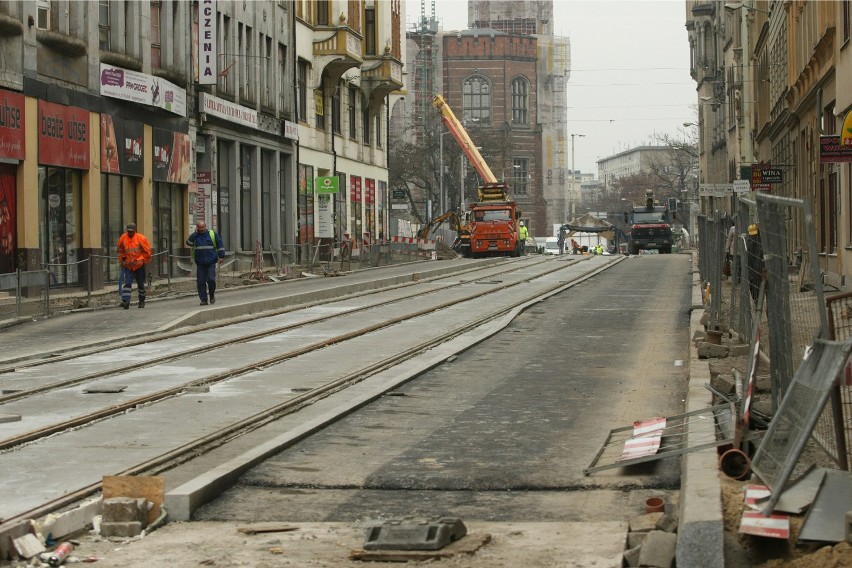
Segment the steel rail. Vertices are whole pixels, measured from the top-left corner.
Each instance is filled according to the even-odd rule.
[[[615,261],[586,272],[567,283],[560,282],[537,293],[459,327],[442,336],[427,341],[312,390],[278,405],[269,408],[253,416],[234,423],[183,446],[176,448],[140,464],[113,474],[119,476],[154,474],[164,471],[227,443],[234,438],[244,435],[284,416],[302,409],[337,392],[364,380],[377,373],[392,367],[455,337],[509,313],[513,310],[535,300],[542,301],[551,295],[570,288],[621,262],[623,257]],[[102,490],[102,482],[97,482],[71,492],[33,509],[0,521],[0,535],[11,526],[37,518],[70,506]],[[336,416],[339,418],[360,407],[355,406]],[[501,290],[527,282],[522,281],[500,287]],[[304,440],[307,435],[293,443]],[[327,341],[321,343],[325,345],[331,344]],[[426,311],[438,311],[434,308]]]
[[[211,375],[110,406],[35,430],[0,440],[0,452],[9,451],[20,445],[33,442],[51,435],[71,429],[79,428],[91,423],[100,421],[143,405],[148,405],[183,394],[187,388],[207,386],[286,361],[332,345],[392,326],[407,320],[448,308],[467,301],[525,283],[526,280],[497,286],[485,292],[478,292],[390,319],[327,339],[315,342],[293,350]],[[539,278],[564,269],[567,265],[548,270],[537,276]],[[83,380],[78,378],[69,380],[73,385]],[[199,352],[194,349],[189,353],[194,356]],[[349,314],[333,314],[331,318]],[[417,294],[408,297],[423,296]],[[88,376],[84,380],[92,380]]]

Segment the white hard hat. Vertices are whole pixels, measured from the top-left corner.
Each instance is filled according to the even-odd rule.
[[[519,224],[520,226],[524,226],[524,222],[522,221],[520,221]]]

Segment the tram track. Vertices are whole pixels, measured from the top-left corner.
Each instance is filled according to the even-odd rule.
[[[51,391],[71,387],[97,379],[101,379],[211,351],[233,344],[249,342],[325,321],[345,315],[349,315],[425,295],[421,291],[327,315],[317,317],[221,341],[209,342],[203,345],[157,357],[151,358],[141,363],[129,364],[27,389],[21,390],[0,395],[0,405]],[[252,319],[258,319],[257,314],[246,318],[215,322],[200,329],[194,328],[134,341],[68,354],[47,360],[41,359],[6,369],[0,369],[0,374],[68,361],[110,350],[122,349],[138,345],[182,337]],[[268,313],[262,317],[272,317],[312,307],[339,302],[339,298],[285,308]],[[505,274],[540,264],[543,260],[537,262],[500,270],[497,274]],[[457,281],[429,290],[426,294],[436,294],[457,285]],[[358,296],[376,295],[389,289],[366,291]],[[397,286],[392,289],[414,286],[420,281]],[[489,269],[475,269],[478,271],[495,272],[494,267]],[[5,448],[0,441],[0,450]],[[193,383],[187,386],[198,386]],[[561,270],[564,266],[553,270]]]
[[[560,281],[537,289],[535,294],[518,299],[488,314],[473,318],[438,337],[434,337],[305,392],[206,435],[118,473],[118,475],[147,475],[159,473],[211,450],[287,415],[298,411],[387,369],[391,368],[452,338],[459,336],[521,307],[573,286],[616,264],[618,260],[582,273],[568,282]],[[530,281],[523,279],[517,282],[503,283],[485,291],[481,291],[425,308],[375,324],[312,343],[293,350],[199,379],[116,405],[37,431],[1,442],[4,453],[26,444],[63,431],[78,428],[130,410],[180,395],[192,386],[205,386],[265,367],[381,329],[434,312],[444,310],[470,300],[521,285]],[[101,483],[94,483],[7,521],[34,517],[68,505],[98,491]],[[534,278],[543,278],[569,266],[564,264],[556,268],[537,274]]]

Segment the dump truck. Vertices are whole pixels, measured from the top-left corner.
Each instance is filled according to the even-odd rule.
[[[521,212],[516,203],[509,195],[507,186],[503,183],[499,182],[460,122],[441,95],[436,95],[432,103],[441,113],[443,122],[484,182],[477,192],[478,201],[468,204],[470,220],[466,226],[469,230],[469,250],[462,253],[472,257],[505,255],[510,256],[520,256],[519,223]]]
[[[638,254],[640,250],[657,250],[664,255],[672,252],[673,237],[671,222],[675,216],[666,206],[656,204],[652,190],[647,190],[645,205],[638,207],[634,207],[629,211],[624,213],[624,222],[629,225],[628,241],[629,253]]]

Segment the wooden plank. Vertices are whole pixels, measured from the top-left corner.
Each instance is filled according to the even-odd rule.
[[[286,525],[278,523],[270,523],[268,524],[261,524],[238,527],[236,532],[252,535],[254,534],[280,532],[287,532],[299,530],[299,527],[291,525]]]
[[[358,549],[351,551],[349,558],[353,560],[395,562],[401,562],[431,560],[450,558],[461,554],[471,555],[490,542],[492,536],[487,533],[471,533],[439,550],[432,551],[398,550],[368,550]]]
[[[144,498],[153,503],[153,507],[148,513],[148,524],[154,521],[161,515],[161,507],[164,501],[165,478],[160,476],[103,476],[103,499],[119,497]]]

